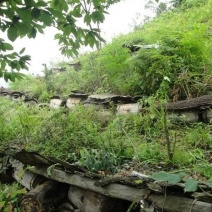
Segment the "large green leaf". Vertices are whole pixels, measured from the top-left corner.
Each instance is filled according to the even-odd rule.
[[[28,23],[32,22],[32,19],[31,10],[27,8],[20,8],[16,9],[16,10],[20,17],[23,21]]]
[[[67,11],[68,11],[68,3],[67,5],[66,1],[56,0],[52,0],[51,3],[51,8],[53,8],[57,10],[64,11],[62,10]]]
[[[7,72],[5,72],[3,73],[4,79],[7,83],[10,78],[10,74]]]
[[[78,18],[82,17],[81,5],[79,4],[77,5],[76,5],[71,13],[71,15],[75,16],[73,17],[78,17]]]
[[[54,8],[58,8],[59,6],[59,2],[60,4],[59,0],[52,0],[51,3],[51,7]]]
[[[51,15],[48,11],[44,11],[44,9],[41,13],[41,14],[40,18],[43,23],[47,26],[51,26],[51,25],[53,21]]]
[[[195,192],[197,190],[198,186],[198,181],[192,179],[189,179],[185,180],[185,186],[184,191],[187,192]]]
[[[10,81],[9,80],[13,82],[17,79],[19,80],[24,78],[26,76],[24,74],[17,72],[3,72],[3,75],[6,82]]]
[[[85,13],[87,14],[84,16],[84,21],[88,26],[91,22],[91,15],[89,13]]]
[[[68,10],[68,3],[67,5],[66,1],[60,1],[62,9],[67,12]]]
[[[92,14],[92,21],[93,19],[94,23],[99,22],[103,23],[103,22],[105,18],[103,12],[98,11],[94,11]]]
[[[7,43],[3,43],[3,49],[8,50],[13,50],[13,46],[11,44]]]
[[[38,0],[37,5],[36,3],[37,7],[43,7],[47,6],[47,3],[46,2],[42,0]]]
[[[34,19],[38,19],[40,17],[41,13],[40,9],[36,8],[33,8],[31,12],[31,14]]]
[[[100,0],[93,0],[93,3],[95,7],[98,7],[100,4]]]
[[[152,177],[154,180],[167,182],[173,184],[179,183],[181,180],[181,176],[178,174],[172,174],[164,172],[156,172],[158,173],[154,173],[152,176]]]
[[[28,33],[31,29],[32,28],[30,24],[25,22],[26,23],[21,22],[17,22],[19,23],[15,24],[15,26],[18,30],[18,33],[21,38],[27,35]]]
[[[24,0],[24,1],[26,5],[26,6],[31,7],[36,5],[35,1],[31,0]]]
[[[23,47],[19,53],[20,54],[22,54],[25,50],[25,46],[24,49]]]
[[[1,68],[0,69],[3,70],[5,69],[6,65],[6,64],[5,60],[1,60],[0,64],[1,66],[0,65]],[[0,75],[0,77],[1,77],[1,76]]]
[[[31,30],[28,34],[28,37],[31,38],[35,38],[36,36],[37,31],[33,26]]]
[[[7,33],[9,40],[14,41],[17,39],[18,35],[17,29],[13,24],[11,25],[10,26],[7,32]]]
[[[65,22],[66,19],[62,12],[59,10],[57,10],[53,8],[48,8],[48,11],[56,18],[61,21],[64,20]]]

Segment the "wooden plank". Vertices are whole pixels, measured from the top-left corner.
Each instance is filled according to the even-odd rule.
[[[183,110],[196,109],[202,107],[211,107],[212,105],[212,95],[204,95],[196,98],[192,98],[187,100],[184,100],[176,102],[172,102],[165,104],[161,105],[167,110]],[[157,107],[160,108],[161,108],[161,106]]]
[[[67,183],[73,185],[111,197],[131,201],[133,202],[143,200],[147,193],[146,187],[145,189],[140,189],[120,184],[114,183],[108,185],[103,188],[102,187],[98,187],[94,185],[97,180],[75,174],[66,173],[62,170],[52,169],[51,171],[51,175],[47,176],[47,168],[43,167],[37,167],[31,170],[36,173],[57,181]],[[212,212],[212,204],[195,200],[195,199],[186,198],[167,194],[159,194],[151,193],[147,199],[153,203],[156,206],[169,212],[186,212],[190,211],[195,212],[199,211],[204,212]]]
[[[212,210],[212,204],[203,202],[197,201],[194,199],[190,199],[182,197],[166,195],[161,195],[153,194],[149,196],[148,200],[149,200],[154,203],[155,207],[163,209],[164,211],[173,212],[191,212],[189,211],[196,212],[211,212]]]
[[[19,163],[19,165],[20,166],[15,167],[14,171],[13,172],[13,178],[22,185],[29,190],[33,189],[38,185],[44,183],[48,179],[40,175],[38,175],[27,170],[24,170],[22,165],[21,167],[21,163]]]
[[[112,197],[126,200],[131,201],[138,201],[144,197],[146,191],[136,188],[114,183],[109,185],[105,187],[104,188],[95,186],[94,184],[96,180],[86,177],[80,176],[81,175],[67,173],[63,171],[55,169],[51,169],[51,174],[49,177],[47,174],[47,168],[43,167],[38,167],[31,169],[32,172],[45,176],[50,179],[56,180],[56,181],[60,182],[69,183],[68,184],[77,186],[81,188],[87,189],[101,194]]]

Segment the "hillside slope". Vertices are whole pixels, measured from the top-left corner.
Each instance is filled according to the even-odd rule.
[[[196,1],[188,1],[182,7],[166,13],[136,29],[134,32],[114,38],[112,42],[100,50],[80,56],[78,60],[81,64],[81,68],[80,72],[75,72],[72,66],[62,63],[56,65],[65,67],[67,71],[55,76],[51,74],[51,68],[44,70],[46,74],[46,78],[33,78],[10,85],[13,89],[22,90],[28,90],[31,94],[44,101],[54,94],[68,95],[70,91],[75,89],[90,93],[112,93],[134,95],[155,95],[161,98],[169,98],[175,100],[194,97],[211,92],[211,58],[212,32],[211,25],[212,19],[211,10],[212,4],[211,0],[205,1],[194,0]],[[161,47],[157,49],[141,49],[137,52],[131,53],[128,48],[123,48],[123,45],[138,45],[158,44]],[[38,82],[40,86],[37,86]]]
[[[81,64],[81,71],[76,71],[67,64],[63,63],[57,65],[66,67],[67,71],[57,74],[52,74],[50,69],[45,69],[45,77],[34,78],[29,77],[24,80],[11,85],[11,89],[28,91],[30,95],[37,98],[41,101],[48,101],[51,96],[55,94],[66,96],[73,90],[80,90],[90,94],[99,93],[113,93],[127,95],[141,95],[145,104],[149,106],[143,113],[124,116],[120,115],[114,115],[114,107],[106,121],[98,117],[95,107],[86,108],[79,106],[68,112],[66,108],[52,110],[27,107],[21,103],[17,104],[6,99],[2,98],[0,104],[1,121],[0,137],[2,150],[11,147],[35,151],[48,156],[53,156],[64,160],[77,162],[91,171],[97,171],[116,172],[118,167],[126,163],[140,171],[144,170],[150,173],[160,170],[181,170],[196,179],[208,181],[212,179],[211,162],[211,149],[212,145],[211,126],[203,123],[174,125],[167,120],[163,111],[155,107],[156,103],[160,102],[184,99],[211,93],[211,74],[212,68],[211,64],[212,46],[211,37],[212,11],[212,0],[202,2],[196,1],[192,4],[186,4],[179,8],[164,14],[131,33],[127,35],[121,35],[99,51],[83,55],[78,58]],[[159,48],[141,49],[133,53],[122,45],[141,45],[158,44]],[[171,146],[167,147],[169,141],[171,142]],[[169,153],[173,156],[170,160]]]

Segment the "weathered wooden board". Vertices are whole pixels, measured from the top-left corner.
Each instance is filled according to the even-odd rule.
[[[81,188],[87,189],[91,191],[97,192],[97,193],[116,198],[118,198],[130,201],[137,201],[141,199],[145,194],[145,190],[143,190],[136,188],[114,183],[107,186],[103,188],[102,187],[98,187],[94,185],[96,181],[96,180],[91,178],[85,177],[75,174],[70,174],[65,172],[61,170],[53,169],[51,171],[51,175],[47,177],[47,168],[43,167],[37,167],[31,170],[33,172],[44,176],[51,179],[61,182],[67,183],[71,185],[77,186]]]
[[[203,202],[197,201],[194,199],[190,199],[182,197],[176,196],[163,195],[151,194],[148,199],[149,200],[154,203],[155,207],[163,209],[163,211],[174,212],[201,212],[211,212],[212,210],[212,204]]]
[[[24,167],[22,163],[16,163],[16,166],[13,171],[13,178],[22,185],[29,190],[33,189],[38,185],[43,183],[48,180],[48,179],[42,176],[43,175],[38,175],[27,170],[24,170]]]
[[[115,198],[117,198],[134,202],[135,201],[139,201],[145,198],[147,192],[146,188],[140,189],[116,183],[112,183],[104,187],[98,187],[94,185],[97,180],[86,177],[81,176],[76,174],[72,174],[66,173],[61,170],[53,169],[51,171],[51,175],[47,176],[47,168],[43,167],[35,167],[32,171],[36,173],[50,178],[60,182],[64,182],[82,188]],[[149,193],[148,200],[153,204],[159,208],[169,212],[186,212],[191,210],[195,212],[199,211],[204,212],[212,212],[212,203],[208,203],[200,201],[196,201],[194,199],[183,197],[176,196],[168,194],[159,194]]]
[[[194,109],[202,107],[208,107],[212,106],[212,95],[205,95],[195,98],[193,98],[186,100],[176,102],[166,103],[168,104],[163,104],[163,107],[167,110],[185,110]],[[161,107],[160,105],[159,107]]]

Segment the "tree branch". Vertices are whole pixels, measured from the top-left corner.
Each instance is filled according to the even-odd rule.
[[[8,0],[0,0],[0,4],[7,1]]]

